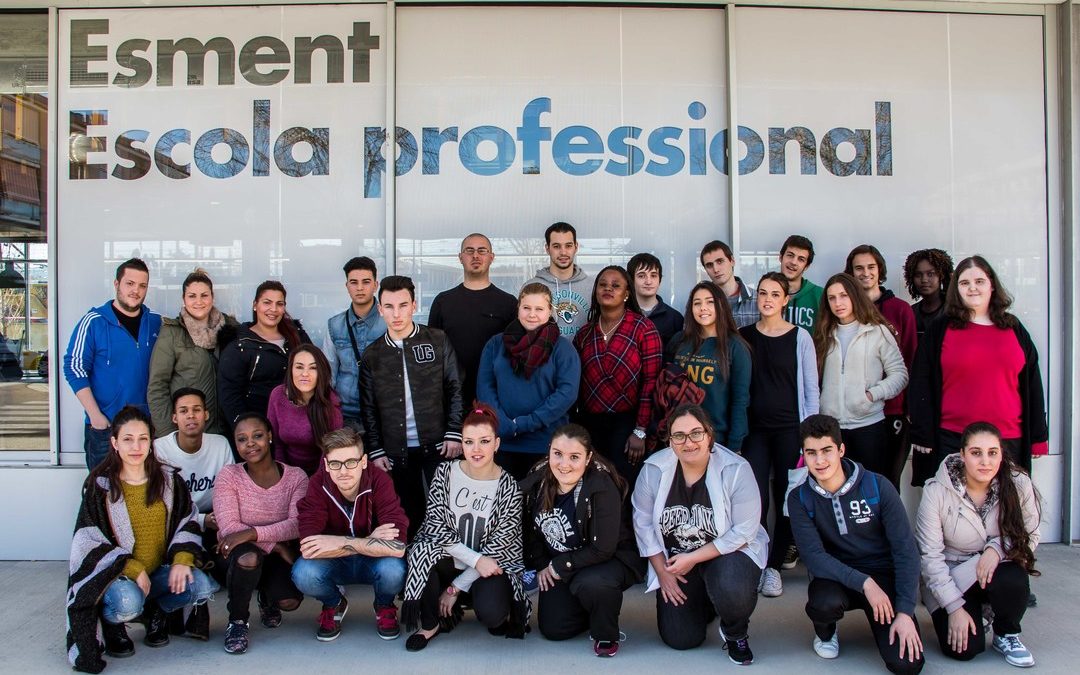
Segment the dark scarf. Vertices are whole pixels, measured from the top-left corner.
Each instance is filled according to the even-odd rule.
[[[503,341],[513,372],[517,375],[523,375],[527,381],[534,372],[547,362],[555,345],[560,338],[560,331],[553,318],[533,331],[527,331],[518,319],[514,319],[507,327],[503,334]]]

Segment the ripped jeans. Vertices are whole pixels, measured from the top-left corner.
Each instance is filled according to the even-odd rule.
[[[135,621],[143,612],[146,599],[156,601],[162,610],[167,613],[192,605],[204,604],[221,586],[201,570],[192,568],[193,579],[182,593],[171,593],[168,580],[171,565],[162,565],[150,575],[150,592],[146,597],[134,580],[122,576],[113,581],[105,591],[102,602],[102,618],[106,623],[115,624]]]

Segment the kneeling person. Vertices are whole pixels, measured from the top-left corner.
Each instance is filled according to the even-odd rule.
[[[806,611],[815,628],[814,651],[822,658],[833,659],[839,654],[836,624],[849,609],[861,609],[866,614],[879,652],[889,672],[916,675],[924,665],[919,627],[914,618],[920,574],[918,549],[898,493],[888,479],[845,457],[838,420],[828,415],[810,415],[800,426],[804,459],[810,476],[788,494],[787,503],[794,538],[811,578]]]
[[[405,543],[408,521],[389,476],[380,469],[370,467],[360,436],[348,427],[325,434],[322,439],[324,471],[318,471],[310,478],[307,493],[298,506],[298,514],[301,557],[293,566],[293,581],[301,592],[322,602],[317,639],[321,641],[335,640],[340,633],[342,621],[349,603],[339,590],[340,585],[369,584],[374,587],[374,607],[379,637],[389,640],[397,638],[400,632],[394,600],[403,587],[406,572]]]

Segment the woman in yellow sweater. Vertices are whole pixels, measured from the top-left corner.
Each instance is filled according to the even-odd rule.
[[[67,601],[68,621],[67,643],[69,660],[77,671],[100,673],[105,667],[97,637],[97,620],[101,620],[105,654],[120,658],[134,654],[134,645],[126,634],[125,624],[142,616],[146,626],[145,645],[158,648],[169,642],[165,613],[206,602],[219,586],[199,568],[204,555],[195,507],[183,482],[172,468],[159,463],[152,449],[153,425],[148,415],[130,405],[114,416],[111,429],[111,453],[87,478],[72,544]]]

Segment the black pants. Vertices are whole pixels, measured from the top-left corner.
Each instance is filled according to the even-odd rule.
[[[210,575],[220,586],[225,587],[227,584],[227,576],[228,568],[226,560],[220,554],[217,548],[218,544],[217,533],[217,529],[204,528],[202,532],[202,541],[203,547],[206,553],[206,563],[203,568],[203,571]]]
[[[626,453],[626,444],[636,425],[636,411],[620,413],[589,413],[582,411],[576,421],[584,426],[589,433],[595,450],[608,459],[612,461],[618,472],[627,480],[629,485],[634,485],[641,467],[641,463],[634,465],[629,463]]]
[[[572,576],[569,581],[559,581],[550,589],[539,593],[538,624],[540,632],[546,639],[555,641],[573,638],[588,629],[593,639],[600,641],[619,641],[619,619],[623,598],[623,592],[635,583],[634,573],[620,561],[615,558],[584,568]]]
[[[744,553],[737,551],[695,566],[687,576],[687,583],[680,585],[688,599],[680,606],[666,602],[660,590],[656,591],[658,629],[661,639],[670,647],[681,650],[695,648],[704,642],[708,625],[718,615],[725,635],[729,639],[740,639],[748,636],[749,619],[757,604],[757,588],[761,573],[756,563]]]
[[[465,604],[473,608],[480,623],[489,628],[496,628],[505,623],[509,617],[513,601],[513,590],[509,580],[505,574],[475,580],[469,591],[462,593],[458,601],[459,605]],[[439,626],[439,599],[442,593],[461,572],[456,568],[452,558],[447,557],[440,560],[430,572],[427,583],[420,600],[421,626],[422,630],[431,630]]]
[[[892,458],[889,454],[888,430],[884,419],[869,425],[853,429],[841,428],[843,443],[845,447],[845,456],[861,464],[868,470],[887,476],[892,469]]]
[[[422,523],[426,510],[426,503],[428,488],[439,464],[445,460],[435,445],[408,448],[405,456],[392,459],[391,477],[397,494],[409,520],[407,540],[411,541]]]
[[[304,596],[293,583],[291,573],[292,565],[275,552],[267,554],[253,543],[248,542],[238,546],[231,551],[227,563],[228,572],[227,579],[229,621],[238,620],[248,621],[251,597],[257,589],[268,605],[287,610],[295,610]],[[241,559],[249,560],[251,556],[255,557],[254,567],[241,565]]]
[[[864,611],[880,655],[887,669],[892,673],[915,675],[922,670],[924,663],[923,654],[915,662],[899,656],[900,640],[889,645],[889,634],[890,626],[874,621],[872,609],[862,593],[850,589],[836,581],[819,578],[810,581],[806,613],[813,622],[816,635],[823,640],[829,640],[836,632],[836,624],[848,610],[859,609]],[[895,604],[896,598],[894,579],[886,576],[873,576],[874,580]],[[919,627],[916,619],[915,624],[917,631]]]
[[[983,589],[976,583],[964,593],[964,609],[975,622],[975,636],[969,635],[967,649],[961,652],[953,650],[948,643],[948,614],[944,607],[933,612],[931,616],[941,649],[946,656],[959,660],[969,660],[985,650],[985,631],[982,620],[982,607],[984,603],[989,603],[994,613],[993,630],[996,635],[1021,633],[1021,621],[1025,613],[1030,589],[1028,574],[1016,563],[1005,561],[1000,563],[987,587]]]
[[[743,443],[742,455],[749,462],[755,477],[761,499],[761,525],[767,529],[770,491],[774,510],[774,524],[770,542],[770,549],[767,567],[781,569],[788,547],[793,542],[789,519],[783,515],[784,498],[788,482],[788,471],[795,468],[800,455],[801,440],[797,428],[773,430],[755,429],[750,431]]]
[[[496,463],[517,480],[520,481],[526,476],[531,468],[537,463],[548,458],[545,452],[538,453],[510,452],[501,450],[496,453],[495,458]]]
[[[887,415],[885,420],[887,439],[886,443],[887,449],[887,458],[890,463],[889,471],[884,474],[899,492],[901,476],[905,467],[910,450],[910,444],[908,436],[910,424],[904,415]]]

